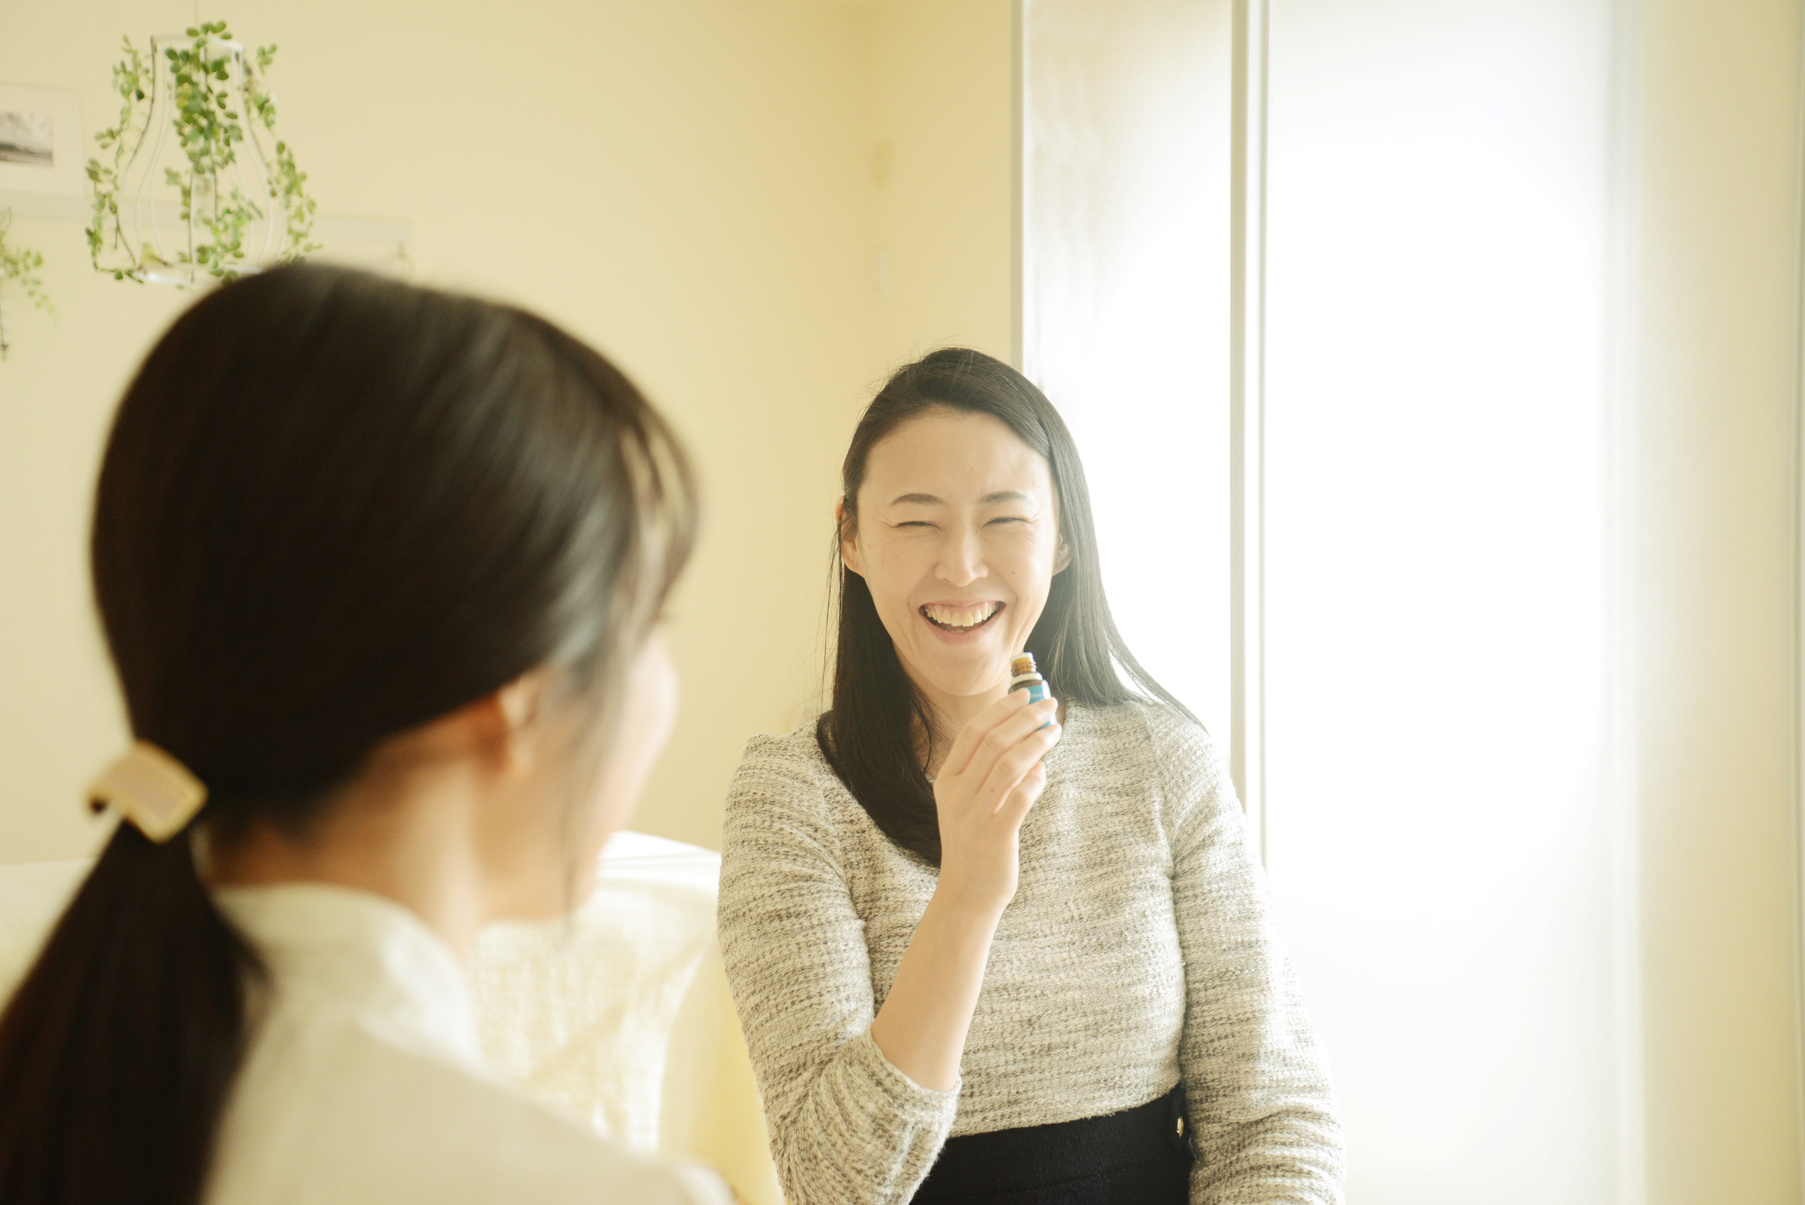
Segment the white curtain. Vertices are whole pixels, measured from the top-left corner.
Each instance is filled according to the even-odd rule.
[[[1114,614],[1139,660],[1221,737],[1229,728],[1228,597],[1223,587],[1229,567],[1226,361],[1229,90],[1226,5],[1179,0],[1029,0],[1023,19],[1024,140],[1024,351],[1031,375],[1049,394],[1073,431],[1085,462]]]
[[[1637,1192],[1632,941],[1607,718],[1611,215],[1613,41],[1608,0],[1284,0],[1269,17],[1251,3],[1250,121],[1266,116],[1243,174],[1230,170],[1234,14],[1227,0],[1024,0],[1023,362],[1071,420],[1094,484],[1108,585],[1131,644],[1227,744],[1238,732],[1265,775],[1256,785],[1268,867],[1306,997],[1328,1046],[1348,1135],[1352,1205],[1600,1205]],[[1242,188],[1265,218],[1243,298],[1264,330],[1263,359],[1243,404],[1258,496],[1230,498],[1230,196]],[[1228,529],[1238,503],[1258,520],[1247,556],[1231,562]],[[1237,656],[1262,686],[1238,714],[1226,686]],[[1251,585],[1261,621],[1230,631],[1228,599]]]

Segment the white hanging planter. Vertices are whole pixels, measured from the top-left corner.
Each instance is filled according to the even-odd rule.
[[[287,144],[275,138],[275,104],[261,77],[277,49],[272,45],[248,54],[221,22],[200,24],[179,35],[153,35],[147,57],[125,40],[125,57],[114,69],[115,88],[124,100],[119,126],[96,135],[101,148],[112,152],[112,164],[91,158],[87,171],[93,191],[93,221],[86,233],[96,269],[124,279],[189,286],[209,278],[229,278],[303,256],[309,250],[315,207]]]

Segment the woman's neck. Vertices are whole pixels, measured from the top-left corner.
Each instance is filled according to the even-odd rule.
[[[968,721],[1007,693],[1007,681],[1000,682],[992,689],[974,695],[953,695],[937,690],[930,685],[917,682],[917,688],[927,707],[928,716],[933,726],[933,739],[929,741],[927,733],[918,730],[915,734],[917,756],[929,778],[934,777],[960,731]]]
[[[383,783],[385,799],[335,799],[303,836],[266,824],[256,825],[230,844],[218,844],[210,851],[211,879],[218,886],[253,886],[306,881],[342,886],[383,896],[414,912],[462,957],[488,914],[485,882],[469,819],[468,783],[413,781],[404,787]]]

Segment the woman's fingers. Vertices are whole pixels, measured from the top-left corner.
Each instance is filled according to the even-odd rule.
[[[1051,700],[1030,704],[1025,692],[1015,692],[980,713],[962,729],[934,785],[942,839],[941,883],[956,893],[975,892],[978,899],[1007,901],[1013,895],[1017,877],[1017,844],[1021,819],[1045,787],[1046,777],[1040,760],[1058,742],[1057,704]]]
[[[1029,706],[1025,689],[1009,693],[970,719],[958,733],[941,770],[942,776],[958,776],[970,771],[972,760],[996,727]]]
[[[1062,727],[1055,722],[1028,732],[999,757],[986,777],[979,793],[982,798],[993,801],[990,810],[995,811],[1002,807],[1007,797],[1041,761],[1044,756],[1055,746],[1062,732]]]
[[[993,718],[988,709],[973,720],[961,734],[962,738],[970,732],[971,738],[963,764],[951,772],[956,779],[976,784],[986,780],[998,761],[1032,733],[1056,719],[1058,705],[1051,699],[1032,704],[1026,703],[1026,692],[1018,691],[1000,702],[1014,704],[1006,709],[994,704],[999,713]],[[948,764],[954,763],[953,755],[949,753]]]
[[[1046,784],[1046,772],[1044,764],[1037,762],[1005,797],[999,806],[996,816],[997,821],[1012,830],[1018,830],[1034,804],[1043,792]]]

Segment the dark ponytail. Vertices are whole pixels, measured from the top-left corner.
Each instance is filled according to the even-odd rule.
[[[246,1036],[246,972],[260,973],[255,956],[215,909],[193,870],[188,831],[159,846],[125,823],[119,826],[0,1021],[0,1198],[8,1202],[196,1202],[201,1196],[214,1133]]]
[[[1053,577],[1046,605],[1027,642],[1054,694],[1082,705],[1108,706],[1139,698],[1157,699],[1195,722],[1195,716],[1139,664],[1116,627],[1106,599],[1087,486],[1075,441],[1055,408],[1034,384],[1007,364],[976,350],[944,347],[896,371],[876,396],[856,426],[843,466],[843,529],[835,532],[833,557],[838,571],[838,631],[832,679],[832,708],[816,722],[817,743],[837,776],[892,842],[938,867],[940,842],[933,792],[917,757],[915,734],[921,731],[930,743],[950,735],[936,732],[924,699],[905,673],[864,579],[840,562],[840,540],[857,528],[857,497],[873,447],[902,423],[934,408],[988,415],[999,420],[1049,464],[1061,536],[1072,554],[1068,568]]]
[[[193,1205],[203,1197],[220,1119],[253,1027],[262,971],[255,952],[214,907],[196,865],[198,834],[227,841],[259,822],[299,832],[384,739],[472,702],[542,664],[566,668],[573,702],[606,711],[619,696],[620,677],[687,556],[693,534],[693,483],[680,447],[632,384],[595,351],[530,313],[340,270],[290,266],[223,287],[185,312],[152,352],[123,400],[105,454],[96,501],[91,557],[98,604],[134,734],[169,751],[206,784],[210,796],[196,823],[161,846],[121,823],[0,1017],[0,1201],[92,1205]]]

